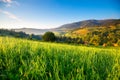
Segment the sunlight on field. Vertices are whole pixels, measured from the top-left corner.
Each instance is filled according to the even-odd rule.
[[[80,46],[68,45],[64,44],[50,43],[33,41],[20,39],[14,38],[4,37],[0,37],[0,79],[2,80],[6,79],[15,80],[21,79],[22,80],[49,80],[89,80],[119,80],[120,78],[120,48],[100,48]]]

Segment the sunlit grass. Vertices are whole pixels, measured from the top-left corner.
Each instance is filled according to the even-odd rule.
[[[32,79],[39,80],[106,80],[104,79],[111,80],[119,80],[120,78],[120,48],[99,48],[91,47],[79,46],[63,44],[52,43],[42,42],[32,41],[14,38],[4,37],[0,37],[0,80],[4,79],[17,80],[21,79],[22,80],[34,80]]]

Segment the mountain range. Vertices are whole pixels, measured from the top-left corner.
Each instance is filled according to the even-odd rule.
[[[41,35],[48,31],[51,31],[57,34],[66,34],[67,32],[77,30],[82,28],[83,30],[83,28],[98,27],[108,27],[113,26],[120,25],[120,19],[112,19],[100,20],[90,19],[92,20],[87,20],[76,22],[71,23],[62,25],[57,28],[49,29],[40,29],[28,28],[14,29],[13,30],[17,31],[15,32],[20,32],[20,31],[24,32],[28,34],[32,34]]]

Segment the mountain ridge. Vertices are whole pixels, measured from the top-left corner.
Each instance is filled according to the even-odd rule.
[[[119,23],[120,24],[120,19],[104,19],[104,20],[96,20],[97,19],[83,20],[83,21],[78,21],[78,22],[68,23],[68,24],[65,24],[61,26],[59,28],[71,28],[74,29],[74,28],[82,28],[82,27],[105,26],[108,25],[109,26],[109,25],[114,25]],[[110,24],[108,25],[108,24]],[[73,27],[74,26],[74,27]]]

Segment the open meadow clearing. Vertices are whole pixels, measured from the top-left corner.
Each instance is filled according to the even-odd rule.
[[[12,38],[6,37],[0,37],[0,80],[46,80],[120,80],[120,49],[119,47],[109,48],[103,48],[79,46],[63,44],[55,43],[40,42],[27,40],[23,39]]]

